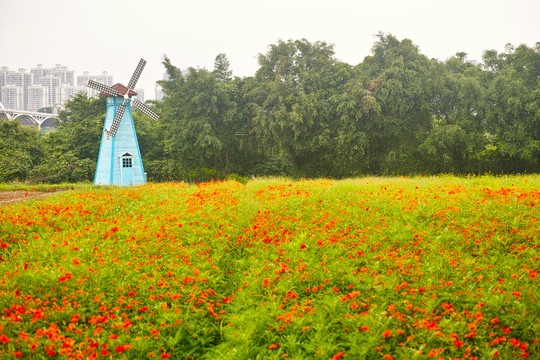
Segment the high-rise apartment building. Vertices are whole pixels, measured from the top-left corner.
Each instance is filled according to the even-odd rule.
[[[156,96],[156,100],[162,100],[164,96],[163,89],[160,84],[156,84],[155,91]],[[171,79],[166,71],[163,75],[163,80],[169,81]]]
[[[41,75],[42,76],[46,75],[46,69],[44,69],[42,64],[38,64],[36,68],[32,68],[31,71],[33,79],[33,83],[36,84],[40,84],[41,79]]]
[[[88,81],[93,80],[108,86],[114,85],[113,76],[109,75],[107,71],[103,71],[101,75],[91,75],[88,71],[84,71],[83,75],[77,76],[77,86],[85,86],[89,97],[92,97],[100,93],[100,92],[94,89],[87,87]]]
[[[135,97],[135,98],[144,103],[145,101],[145,90],[140,88],[136,89],[133,90],[138,94]]]
[[[60,78],[50,74],[41,77],[40,82],[41,86],[48,88],[48,105],[55,105],[59,104],[56,99],[56,89],[61,83]]]
[[[46,87],[39,85],[33,85],[28,88],[28,111],[36,111],[44,107],[48,106],[49,102],[49,96],[48,91],[50,90]]]
[[[6,74],[9,69],[7,69],[9,68],[4,66],[0,68],[0,101],[1,103],[2,95],[2,87],[6,85]]]
[[[60,80],[62,84],[67,84],[73,87],[75,78],[75,74],[73,70],[69,70],[66,66],[61,66],[60,64],[56,64],[55,68],[51,69],[49,73],[53,75],[54,77],[58,77]]]
[[[79,92],[86,92],[89,90],[87,87],[81,86],[73,86],[65,84],[63,84],[56,88],[56,92],[55,96],[57,104],[62,104],[66,102],[69,98],[73,96]]]
[[[21,109],[23,101],[23,87],[18,87],[13,84],[8,84],[3,86],[2,87],[1,102],[5,108],[16,109]]]

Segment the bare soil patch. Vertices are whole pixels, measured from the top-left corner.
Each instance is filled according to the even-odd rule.
[[[53,194],[55,192],[47,192],[25,191],[17,190],[15,191],[6,191],[0,192],[0,207],[3,206],[12,204],[17,202],[31,200],[31,199],[42,198],[49,195]]]

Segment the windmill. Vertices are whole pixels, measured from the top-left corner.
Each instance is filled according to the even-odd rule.
[[[137,99],[133,99],[137,94],[134,89],[147,61],[141,59],[127,86],[117,83],[111,87],[92,80],[88,81],[88,87],[101,91],[100,96],[106,96],[107,109],[102,136],[94,181],[94,185],[114,185],[127,186],[144,184],[146,180],[141,156],[134,125],[131,110],[131,104],[157,122],[159,116]]]

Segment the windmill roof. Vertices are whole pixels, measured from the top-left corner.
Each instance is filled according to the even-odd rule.
[[[137,94],[136,92],[127,88],[127,87],[119,83],[118,83],[110,87],[118,91],[120,96],[122,96],[128,93],[128,96],[136,96]],[[109,96],[111,95],[105,94],[103,91],[102,93],[101,91],[100,96]]]

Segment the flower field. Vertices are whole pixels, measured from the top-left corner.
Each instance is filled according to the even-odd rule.
[[[539,254],[540,240],[540,175],[501,177],[362,178],[347,180],[311,180],[261,179],[242,184],[233,181],[199,184],[154,184],[131,188],[95,188],[67,191],[36,200],[0,207],[0,358],[52,358],[291,359],[407,359],[411,358],[480,359],[540,358]]]

